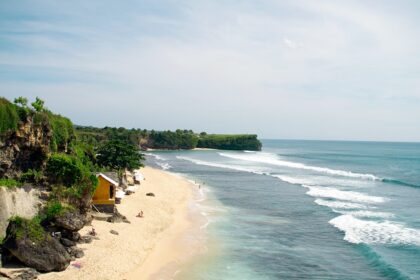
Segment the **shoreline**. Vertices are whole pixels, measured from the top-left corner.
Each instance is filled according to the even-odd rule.
[[[146,179],[138,188],[134,194],[125,197],[117,207],[119,212],[126,217],[132,223],[111,223],[104,221],[93,220],[92,225],[98,234],[98,240],[93,240],[92,244],[81,244],[77,246],[84,251],[85,256],[72,262],[66,271],[43,274],[39,275],[39,280],[66,279],[156,279],[155,275],[160,275],[159,279],[171,279],[179,268],[198,252],[203,243],[203,232],[201,228],[201,217],[194,207],[198,193],[196,185],[179,175],[150,167],[146,167],[141,170]],[[87,225],[80,232],[83,236],[93,227]],[[144,218],[137,218],[136,215],[140,210],[144,212]],[[153,192],[155,197],[145,196],[149,192]],[[111,229],[117,231],[118,235],[110,234]]]
[[[219,149],[209,148],[202,148],[184,149],[162,149],[146,148],[148,149],[140,152],[152,152],[169,151],[208,151],[217,150]]]

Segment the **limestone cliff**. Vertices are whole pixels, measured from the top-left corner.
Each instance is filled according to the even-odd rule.
[[[27,117],[25,121],[19,123],[17,130],[8,132],[0,137],[0,178],[17,178],[21,173],[26,171],[29,169],[35,169],[37,170],[43,167],[50,151],[50,145],[52,134],[51,126],[46,122],[35,123],[31,117]]]
[[[13,216],[20,216],[26,218],[31,218],[35,216],[38,212],[39,208],[41,204],[39,198],[39,193],[36,189],[28,188],[21,188],[11,189],[0,187],[0,237],[5,236],[5,232],[8,224],[8,219]]]

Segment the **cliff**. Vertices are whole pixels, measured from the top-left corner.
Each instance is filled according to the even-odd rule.
[[[34,122],[32,117],[28,117],[23,121],[19,122],[18,127],[15,131],[9,131],[3,134],[0,138],[0,178],[18,178],[21,174],[21,173],[30,169],[41,169],[44,165],[50,151],[50,146],[52,134],[51,126],[47,123],[41,123],[37,124]]]
[[[18,188],[12,189],[0,187],[0,237],[4,237],[8,223],[10,222],[7,220],[13,216],[20,216],[26,218],[31,218],[37,215],[39,208],[41,204],[39,198],[39,193],[36,189],[28,188]]]

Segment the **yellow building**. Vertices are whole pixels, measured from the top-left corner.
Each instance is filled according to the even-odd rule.
[[[109,212],[114,212],[116,190],[118,183],[104,174],[100,172],[97,176],[99,181],[98,186],[95,191],[92,200],[93,205],[100,211]]]

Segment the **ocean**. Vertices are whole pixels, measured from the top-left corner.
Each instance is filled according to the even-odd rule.
[[[175,279],[179,280],[192,279],[242,279],[420,279],[420,143],[264,140],[262,152],[209,150],[201,151],[155,151],[147,154],[147,164],[182,175],[196,182],[202,196],[197,206],[207,222],[202,227],[207,237],[205,252],[198,255],[178,272]]]

